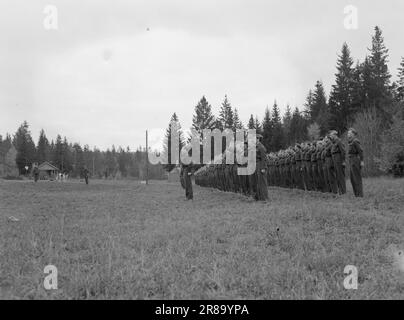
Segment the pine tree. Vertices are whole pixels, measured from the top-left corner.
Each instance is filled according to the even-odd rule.
[[[202,137],[202,130],[205,129],[214,129],[216,125],[216,123],[214,115],[212,114],[212,110],[211,106],[206,99],[204,95],[195,108],[195,114],[193,115],[192,124],[192,128],[195,129]]]
[[[404,57],[402,57],[402,62],[401,60],[400,68],[398,69],[398,73],[397,90],[396,88],[397,94],[397,98],[399,102],[404,102]]]
[[[239,116],[237,108],[235,108],[233,114],[234,114],[233,118],[234,122],[233,129],[234,133],[238,128],[240,130],[244,128],[243,124],[240,119]]]
[[[171,154],[171,142],[172,130],[176,130],[175,134],[173,133],[175,137],[178,137],[178,143],[179,147],[178,151],[178,155],[177,159],[180,160],[180,152],[182,148],[184,145],[184,139],[183,134],[180,123],[179,122],[178,116],[174,113],[171,118],[170,123],[166,131],[165,139],[164,140],[163,151],[164,153],[167,157],[167,164],[163,166],[165,170],[169,172],[175,168],[176,164],[173,160]]]
[[[222,130],[227,129],[233,129],[234,127],[234,116],[232,108],[230,103],[228,100],[227,95],[225,95],[224,102],[223,100],[219,113],[218,121],[219,119],[220,127],[218,127]]]
[[[353,94],[354,82],[354,75],[353,60],[348,45],[344,43],[339,57],[337,63],[337,72],[335,75],[336,79],[331,92],[329,102],[331,116],[330,118],[330,122],[332,129],[335,129],[341,133],[346,131],[348,125],[353,119],[354,113],[358,110],[355,110],[353,102],[354,100]],[[319,123],[323,133],[327,129],[324,125]]]
[[[303,114],[307,121],[311,121],[311,113],[313,101],[313,94],[312,90],[309,90],[309,92],[306,98],[306,101],[305,101]]]
[[[50,147],[49,142],[43,129],[41,129],[37,147],[37,159],[39,163],[43,163],[45,161],[49,161],[50,159]]]
[[[268,105],[265,110],[264,118],[263,121],[262,125],[263,131],[263,143],[267,150],[267,151],[271,151],[272,128],[272,123],[270,111]]]
[[[326,97],[325,92],[323,85],[321,81],[317,81],[313,95],[313,99],[311,113],[311,123],[317,123],[319,126],[321,134],[325,134],[329,128],[329,124],[328,126],[330,116],[329,115],[329,111]]]
[[[307,140],[307,122],[304,116],[302,116],[298,108],[296,107],[292,115],[291,123],[290,128],[290,136],[292,143],[292,144],[299,143],[303,141]]]
[[[286,146],[290,146],[292,141],[291,142],[290,133],[291,133],[290,129],[292,117],[291,109],[289,103],[286,108],[286,110],[282,120],[283,124],[284,137]]]
[[[260,122],[257,116],[255,118],[255,124],[256,134],[262,134],[262,127]]]
[[[390,80],[391,76],[388,69],[388,50],[385,45],[381,29],[376,25],[374,35],[372,38],[372,47],[369,49],[370,53],[369,58],[371,74],[370,81],[366,93],[370,101],[370,107],[374,106],[379,115],[385,120],[389,119],[386,106],[391,103],[392,95],[390,88]]]
[[[248,129],[256,129],[255,122],[255,120],[252,114],[251,113],[248,123]]]
[[[54,149],[53,160],[54,165],[59,168],[59,170],[63,171],[64,169],[64,148],[61,136],[59,135],[57,135],[56,141]]]
[[[283,130],[281,121],[280,112],[277,104],[275,100],[272,110],[272,116],[271,120],[272,128],[272,134],[270,146],[270,150],[273,151],[278,151],[283,148],[284,143],[283,134]]]
[[[27,165],[30,171],[31,166],[36,160],[36,149],[30,132],[28,123],[25,121],[18,129],[16,133],[13,138],[13,144],[17,151],[16,161],[20,174],[28,173],[25,168]]]

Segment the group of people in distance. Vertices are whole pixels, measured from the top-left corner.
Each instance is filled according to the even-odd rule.
[[[356,130],[352,128],[348,130],[348,152],[335,130],[330,131],[324,138],[317,141],[302,143],[281,151],[267,154],[262,142],[262,136],[257,134],[256,153],[256,169],[254,173],[246,176],[238,175],[237,169],[242,166],[227,164],[224,157],[222,164],[210,164],[206,165],[195,172],[195,183],[200,186],[214,188],[228,192],[237,192],[254,197],[257,200],[268,200],[268,185],[272,187],[293,188],[309,191],[330,192],[341,195],[346,193],[346,181],[345,174],[347,157],[348,159],[350,177],[355,197],[363,197],[362,170],[363,164],[363,152]],[[181,172],[181,182],[186,191],[187,200],[193,198],[191,178],[192,173],[191,166],[183,166]]]
[[[286,188],[295,188],[309,191],[330,192],[341,195],[346,193],[346,180],[345,176],[346,168],[346,159],[347,157],[345,147],[341,140],[338,136],[336,131],[333,130],[321,140],[299,144],[276,153],[271,153],[267,155],[268,163],[268,172],[267,177],[269,185]],[[363,166],[363,152],[355,130],[352,127],[348,132],[348,152],[350,178],[355,196],[359,197],[363,197],[363,187],[361,170]]]
[[[39,167],[37,163],[33,163],[32,169],[32,173],[34,180],[35,183],[38,182],[40,174],[40,172]],[[67,173],[57,173],[55,177],[56,181],[63,182],[63,181],[67,181],[69,177],[69,174]],[[82,172],[82,174],[84,178],[87,185],[89,184],[89,177],[90,171],[86,168],[88,167],[84,166]]]

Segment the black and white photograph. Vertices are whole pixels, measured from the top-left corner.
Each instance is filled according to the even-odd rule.
[[[404,300],[404,0],[343,0],[130,0],[0,0],[0,300],[128,300],[149,303],[147,319],[211,318],[217,316],[255,318],[254,302],[290,300]]]

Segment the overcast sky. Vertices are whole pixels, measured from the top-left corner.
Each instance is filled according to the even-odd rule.
[[[238,108],[242,120],[245,124],[252,112],[262,118],[266,105],[272,106],[275,98],[283,112],[287,103],[294,107],[301,107],[309,90],[317,80],[322,80],[328,93],[334,79],[336,59],[345,40],[349,45],[354,58],[363,60],[371,41],[374,26],[379,25],[383,31],[386,44],[390,51],[390,72],[395,76],[401,58],[404,54],[404,0],[375,1],[273,0],[203,0],[91,1],[55,0],[41,1],[1,0],[0,8],[0,134],[14,133],[19,124],[27,120],[36,142],[40,128],[44,128],[49,139],[54,139],[58,133],[72,141],[105,149],[113,144],[134,148],[144,144],[145,129],[149,129],[152,147],[158,147],[173,112],[176,112],[184,129],[189,129],[194,108],[200,98],[205,94],[216,115],[226,93],[233,106]],[[348,5],[355,5],[358,9],[359,26],[357,30],[347,30],[344,26],[344,7]],[[48,3],[57,7],[58,30],[46,30],[42,22],[48,16],[43,10]]]

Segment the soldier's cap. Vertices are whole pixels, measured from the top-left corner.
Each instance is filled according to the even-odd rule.
[[[330,136],[337,135],[338,135],[338,132],[335,130],[331,130],[328,135]]]
[[[350,131],[351,132],[355,135],[357,135],[358,134],[356,130],[353,128],[349,128],[348,133]]]

